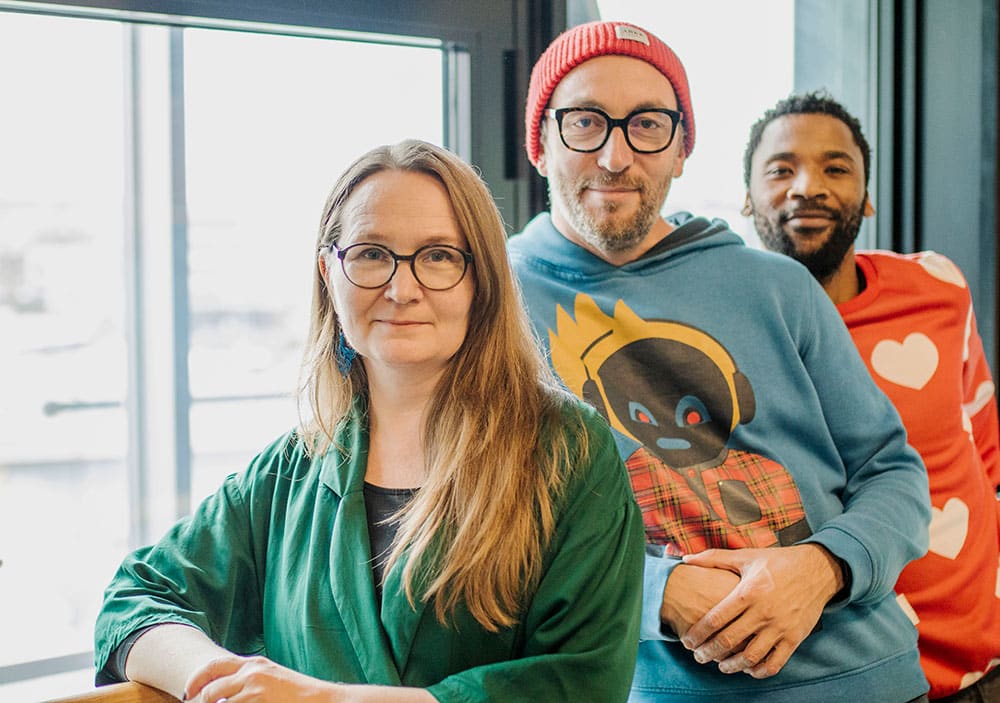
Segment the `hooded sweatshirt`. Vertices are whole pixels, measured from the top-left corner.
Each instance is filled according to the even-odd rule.
[[[575,394],[594,405],[611,424],[644,518],[647,544],[640,651],[630,701],[909,701],[929,689],[919,665],[915,628],[896,602],[893,586],[904,565],[927,551],[929,512],[927,477],[919,455],[908,445],[897,411],[873,382],[834,306],[806,269],[789,258],[749,248],[723,223],[680,213],[668,219],[677,228],[639,259],[619,267],[612,265],[562,236],[544,212],[508,243],[511,260],[536,331],[561,381]],[[847,587],[828,604],[818,624],[776,676],[759,680],[743,674],[722,675],[715,664],[699,665],[659,617],[663,589],[680,556],[710,548],[779,547],[806,542],[823,544],[843,565]]]

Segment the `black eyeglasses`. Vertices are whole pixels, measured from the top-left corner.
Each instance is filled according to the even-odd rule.
[[[682,118],[681,112],[664,108],[648,108],[636,110],[621,119],[612,118],[601,109],[571,107],[556,109],[547,109],[546,114],[557,121],[562,142],[570,150],[586,153],[597,151],[603,147],[615,127],[620,127],[627,143],[632,150],[639,153],[657,153],[666,149],[673,141],[677,127]]]
[[[329,245],[330,251],[336,251],[346,277],[353,285],[367,289],[376,289],[388,284],[396,272],[400,261],[409,262],[413,274],[418,283],[425,288],[436,291],[448,290],[458,285],[464,277],[469,265],[473,260],[473,255],[469,252],[450,245],[431,244],[418,248],[412,255],[401,255],[382,245],[362,242],[340,249],[334,242]]]

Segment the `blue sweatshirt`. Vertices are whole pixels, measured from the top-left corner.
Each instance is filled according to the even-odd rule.
[[[905,702],[928,691],[919,664],[915,629],[896,602],[892,587],[905,564],[926,552],[930,514],[926,473],[918,455],[909,447],[898,414],[870,377],[831,301],[805,268],[790,259],[747,247],[724,223],[681,213],[670,218],[676,229],[640,259],[617,268],[561,236],[544,212],[508,243],[511,259],[537,333],[558,375],[570,390],[597,407],[611,423],[643,514],[649,546],[645,565],[642,640],[630,701],[691,700]],[[743,674],[722,675],[714,664],[700,665],[659,620],[663,589],[680,556],[710,548],[777,547],[804,542],[821,543],[844,564],[849,588],[828,605],[818,625],[777,675],[760,681]]]

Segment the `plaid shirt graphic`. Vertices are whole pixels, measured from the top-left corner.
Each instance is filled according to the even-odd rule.
[[[642,511],[648,543],[665,545],[665,553],[679,556],[712,548],[737,548],[782,546],[796,542],[811,534],[799,492],[791,475],[783,466],[762,456],[739,450],[729,450],[723,464],[701,469],[673,469],[641,446],[626,461],[635,496]],[[699,472],[708,498],[707,505],[685,477],[697,484]]]

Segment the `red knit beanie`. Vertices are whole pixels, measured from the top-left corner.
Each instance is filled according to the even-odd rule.
[[[531,75],[525,109],[526,150],[530,162],[536,166],[540,152],[540,126],[543,113],[556,86],[569,71],[589,59],[605,55],[623,55],[646,61],[660,71],[670,82],[674,90],[682,116],[685,156],[690,155],[694,147],[695,128],[689,88],[685,71],[679,59],[670,48],[654,35],[634,25],[622,22],[597,21],[570,28],[557,37],[536,62]]]

